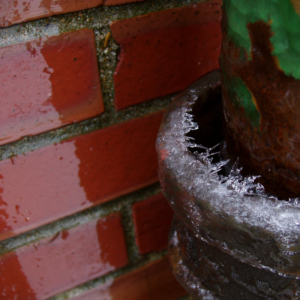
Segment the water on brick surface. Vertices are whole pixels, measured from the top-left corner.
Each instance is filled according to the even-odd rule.
[[[166,115],[157,142],[158,152],[162,147],[168,154],[163,163],[177,185],[184,188],[183,195],[190,195],[190,201],[182,200],[180,209],[172,207],[179,215],[181,209],[187,212],[183,217],[189,226],[200,239],[218,247],[229,254],[233,255],[241,261],[275,272],[298,275],[300,260],[299,254],[300,248],[300,205],[298,199],[290,199],[290,201],[281,201],[275,197],[266,194],[262,185],[255,182],[257,176],[243,177],[240,173],[241,169],[237,163],[233,166],[229,175],[219,175],[228,161],[212,159],[219,154],[212,155],[214,151],[213,147],[206,148],[194,142],[187,134],[199,128],[193,120],[192,108],[201,90],[209,89],[209,79],[207,79],[207,85],[197,86],[197,82],[191,90],[180,95],[183,100],[179,103],[174,101]],[[168,195],[169,191],[164,190],[172,206],[172,195]],[[189,149],[197,147],[199,151],[192,153]]]

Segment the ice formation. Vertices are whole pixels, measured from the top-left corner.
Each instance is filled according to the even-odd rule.
[[[185,134],[198,129],[198,124],[193,121],[192,109],[196,101],[201,101],[201,95],[220,84],[220,80],[210,85],[212,75],[207,75],[200,86],[197,81],[187,92],[182,93],[172,104],[164,118],[157,141],[157,151],[167,153],[164,157],[160,156],[160,177],[168,177],[168,183],[163,186],[164,191],[175,212],[184,219],[185,223],[199,238],[244,262],[282,274],[298,275],[300,260],[300,202],[296,199],[289,199],[289,201],[281,201],[275,197],[266,194],[262,185],[255,182],[257,176],[242,177],[238,163],[233,166],[229,175],[221,175],[220,171],[229,162],[221,160],[215,162],[212,158],[217,154],[213,148],[207,148],[203,145],[197,145],[194,140]],[[180,187],[175,193],[167,184],[175,185]],[[192,153],[189,149],[196,147],[202,151]],[[173,205],[176,199],[177,205]]]

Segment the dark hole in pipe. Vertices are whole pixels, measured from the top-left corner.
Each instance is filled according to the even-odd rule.
[[[194,139],[193,142],[199,145],[201,145],[207,148],[211,148],[218,145],[212,152],[218,152],[221,154],[213,156],[213,163],[223,160],[230,159],[226,151],[226,148],[224,140],[223,130],[225,122],[224,121],[222,101],[222,86],[218,86],[209,90],[209,91],[197,99],[190,113],[193,117],[193,121],[197,123],[199,128],[197,130],[193,130],[185,135]],[[262,176],[255,181],[260,183],[265,187],[265,191],[268,196],[275,195],[281,199],[285,200],[289,200],[289,198],[296,198],[298,195],[290,195],[290,197],[284,197],[287,195],[287,191],[283,187],[279,190],[274,188],[272,183]],[[234,164],[238,159],[237,157],[235,160],[231,159],[229,163],[223,167],[219,174],[222,175],[228,176]],[[243,167],[241,173],[244,176],[259,175],[250,169]],[[204,153],[207,150],[197,147],[188,148],[196,157],[198,153]]]
[[[203,146],[207,148],[215,147],[213,152],[220,152],[220,155],[213,156],[213,162],[216,162],[222,159],[221,153],[223,150],[223,134],[222,129],[223,121],[222,98],[222,86],[218,86],[209,90],[209,91],[197,99],[190,113],[193,117],[193,121],[197,123],[199,127],[197,130],[193,130],[186,134],[186,136],[193,138],[195,143]],[[199,153],[205,152],[206,150],[198,147],[192,148],[191,147],[187,149],[192,152],[195,156]],[[222,172],[222,174],[226,172],[226,167]],[[216,147],[214,146],[219,145]]]

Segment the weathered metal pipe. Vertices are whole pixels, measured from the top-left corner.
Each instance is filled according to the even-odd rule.
[[[221,57],[223,92],[221,88],[221,73],[216,71],[207,75],[192,85],[174,100],[164,117],[157,140],[160,178],[163,190],[175,214],[169,245],[170,260],[173,271],[179,281],[195,299],[224,299],[228,300],[253,299],[300,299],[300,204],[299,200],[300,188],[300,71],[300,0],[224,0],[222,25],[223,37]]]
[[[223,0],[222,30],[223,38],[222,42],[221,65],[223,80],[223,94],[224,112],[226,123],[225,131],[229,154],[231,158],[238,156],[244,167],[245,172],[262,175],[261,181],[268,191],[284,199],[300,196],[300,60],[300,0]]]
[[[226,163],[219,154],[212,154],[218,150],[210,148],[222,141],[222,109],[221,76],[218,70],[202,78],[174,100],[164,117],[157,140],[160,179],[163,191],[176,215],[170,239],[169,247],[171,266],[177,279],[195,299],[224,299],[229,300],[252,299],[300,299],[300,206],[297,201],[282,201],[264,192],[260,185],[254,183],[255,177],[242,177],[238,168],[233,167],[230,173],[226,174]],[[196,140],[191,139],[192,134]]]

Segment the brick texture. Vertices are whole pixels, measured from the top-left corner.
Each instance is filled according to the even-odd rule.
[[[186,292],[179,284],[176,280],[170,269],[167,258],[164,258],[143,268],[116,279],[90,291],[74,298],[74,300],[104,300],[108,299],[121,300],[153,300],[151,299],[160,300],[174,300],[186,294]]]
[[[151,13],[147,15],[117,21],[111,24],[111,31],[116,42],[120,44],[121,50],[119,56],[119,61],[114,75],[115,93],[115,105],[117,110],[172,93],[180,91],[209,71],[219,68],[218,60],[221,46],[221,33],[220,22],[221,16],[220,1],[212,1],[180,8]]]
[[[4,239],[73,213],[114,198],[158,181],[157,168],[157,158],[155,150],[155,141],[163,113],[159,112],[137,119],[132,120],[68,140],[59,144],[52,145],[9,159],[0,162],[0,212],[3,217],[0,220],[0,240]]]
[[[0,291],[1,299],[6,300],[16,299],[17,300],[24,300],[45,299],[59,292],[66,290],[84,282],[126,265],[128,261],[123,230],[121,223],[121,213],[115,213],[105,218],[99,219],[60,233],[55,236],[16,250],[15,252],[7,254],[1,257],[0,264]]]
[[[104,111],[95,46],[93,29],[82,29],[57,36],[47,37],[24,43],[0,48],[0,80],[1,84],[0,95],[0,145],[14,141],[26,135],[33,135],[69,124],[73,122],[83,120],[100,114]]]
[[[147,0],[104,0],[104,3],[102,4],[110,6],[114,5],[118,5],[123,4],[135,2],[142,2]]]
[[[47,17],[55,15],[78,11],[103,5],[114,5],[135,2],[139,2],[144,0],[90,0],[86,1],[78,0],[0,0],[0,27],[8,26],[26,21]]]
[[[163,1],[157,6],[143,0],[0,0],[0,28],[48,17],[50,19],[4,29],[2,34],[9,46],[0,47],[0,151],[6,156],[25,150],[23,154],[0,160],[0,253],[10,251],[0,255],[0,300],[45,300],[75,287],[84,293],[71,299],[78,300],[153,300],[175,300],[187,294],[172,274],[167,257],[149,263],[146,253],[166,249],[173,213],[162,193],[131,205],[132,197],[116,198],[158,182],[158,169],[155,142],[163,114],[156,105],[148,104],[140,108],[117,113],[111,110],[96,121],[104,124],[112,114],[116,123],[129,117],[133,119],[101,129],[95,129],[95,123],[86,122],[84,128],[74,123],[104,114],[100,75],[105,79],[106,100],[110,102],[111,94],[115,95],[115,109],[119,110],[180,91],[206,73],[219,67],[218,60],[221,45],[220,10],[221,0],[204,1],[200,4],[153,12],[158,7],[175,7],[180,1]],[[124,209],[124,217],[133,219],[137,247],[142,257],[129,260],[122,216]],[[28,31],[38,33],[42,24],[74,31],[14,44],[13,40],[24,39]],[[59,128],[69,124],[67,129],[52,132],[56,136],[61,132],[75,136],[66,140],[62,135],[60,143],[53,143],[52,133],[41,136],[36,135]],[[116,270],[106,283],[86,292],[86,287],[95,282],[93,280]],[[83,223],[86,218],[104,209],[109,215]],[[116,40],[121,50],[115,52],[108,38]],[[66,14],[103,6],[107,7],[78,13]],[[134,18],[120,19],[134,15],[138,11],[145,13]],[[117,58],[118,60],[112,84],[112,69]],[[153,186],[138,192],[144,194],[153,191]],[[9,145],[25,136],[36,136]],[[74,228],[64,227],[71,218]],[[82,29],[85,20],[91,29]],[[125,274],[127,266],[136,270]],[[57,232],[58,225],[61,231],[49,237],[49,232]],[[142,118],[134,118],[137,114],[146,114]],[[87,209],[109,201],[106,205]],[[141,262],[149,264],[138,269]],[[126,210],[132,206],[132,215]],[[112,32],[106,31],[108,23]],[[61,17],[50,18],[61,13]],[[97,34],[96,46],[94,30]]]
[[[136,242],[139,248],[139,252],[142,254],[148,253],[148,252],[161,250],[167,248],[169,231],[172,221],[173,216],[173,212],[163,194],[161,193],[150,198],[140,202],[134,204],[132,208],[133,210],[133,217],[135,226],[136,238]]]

